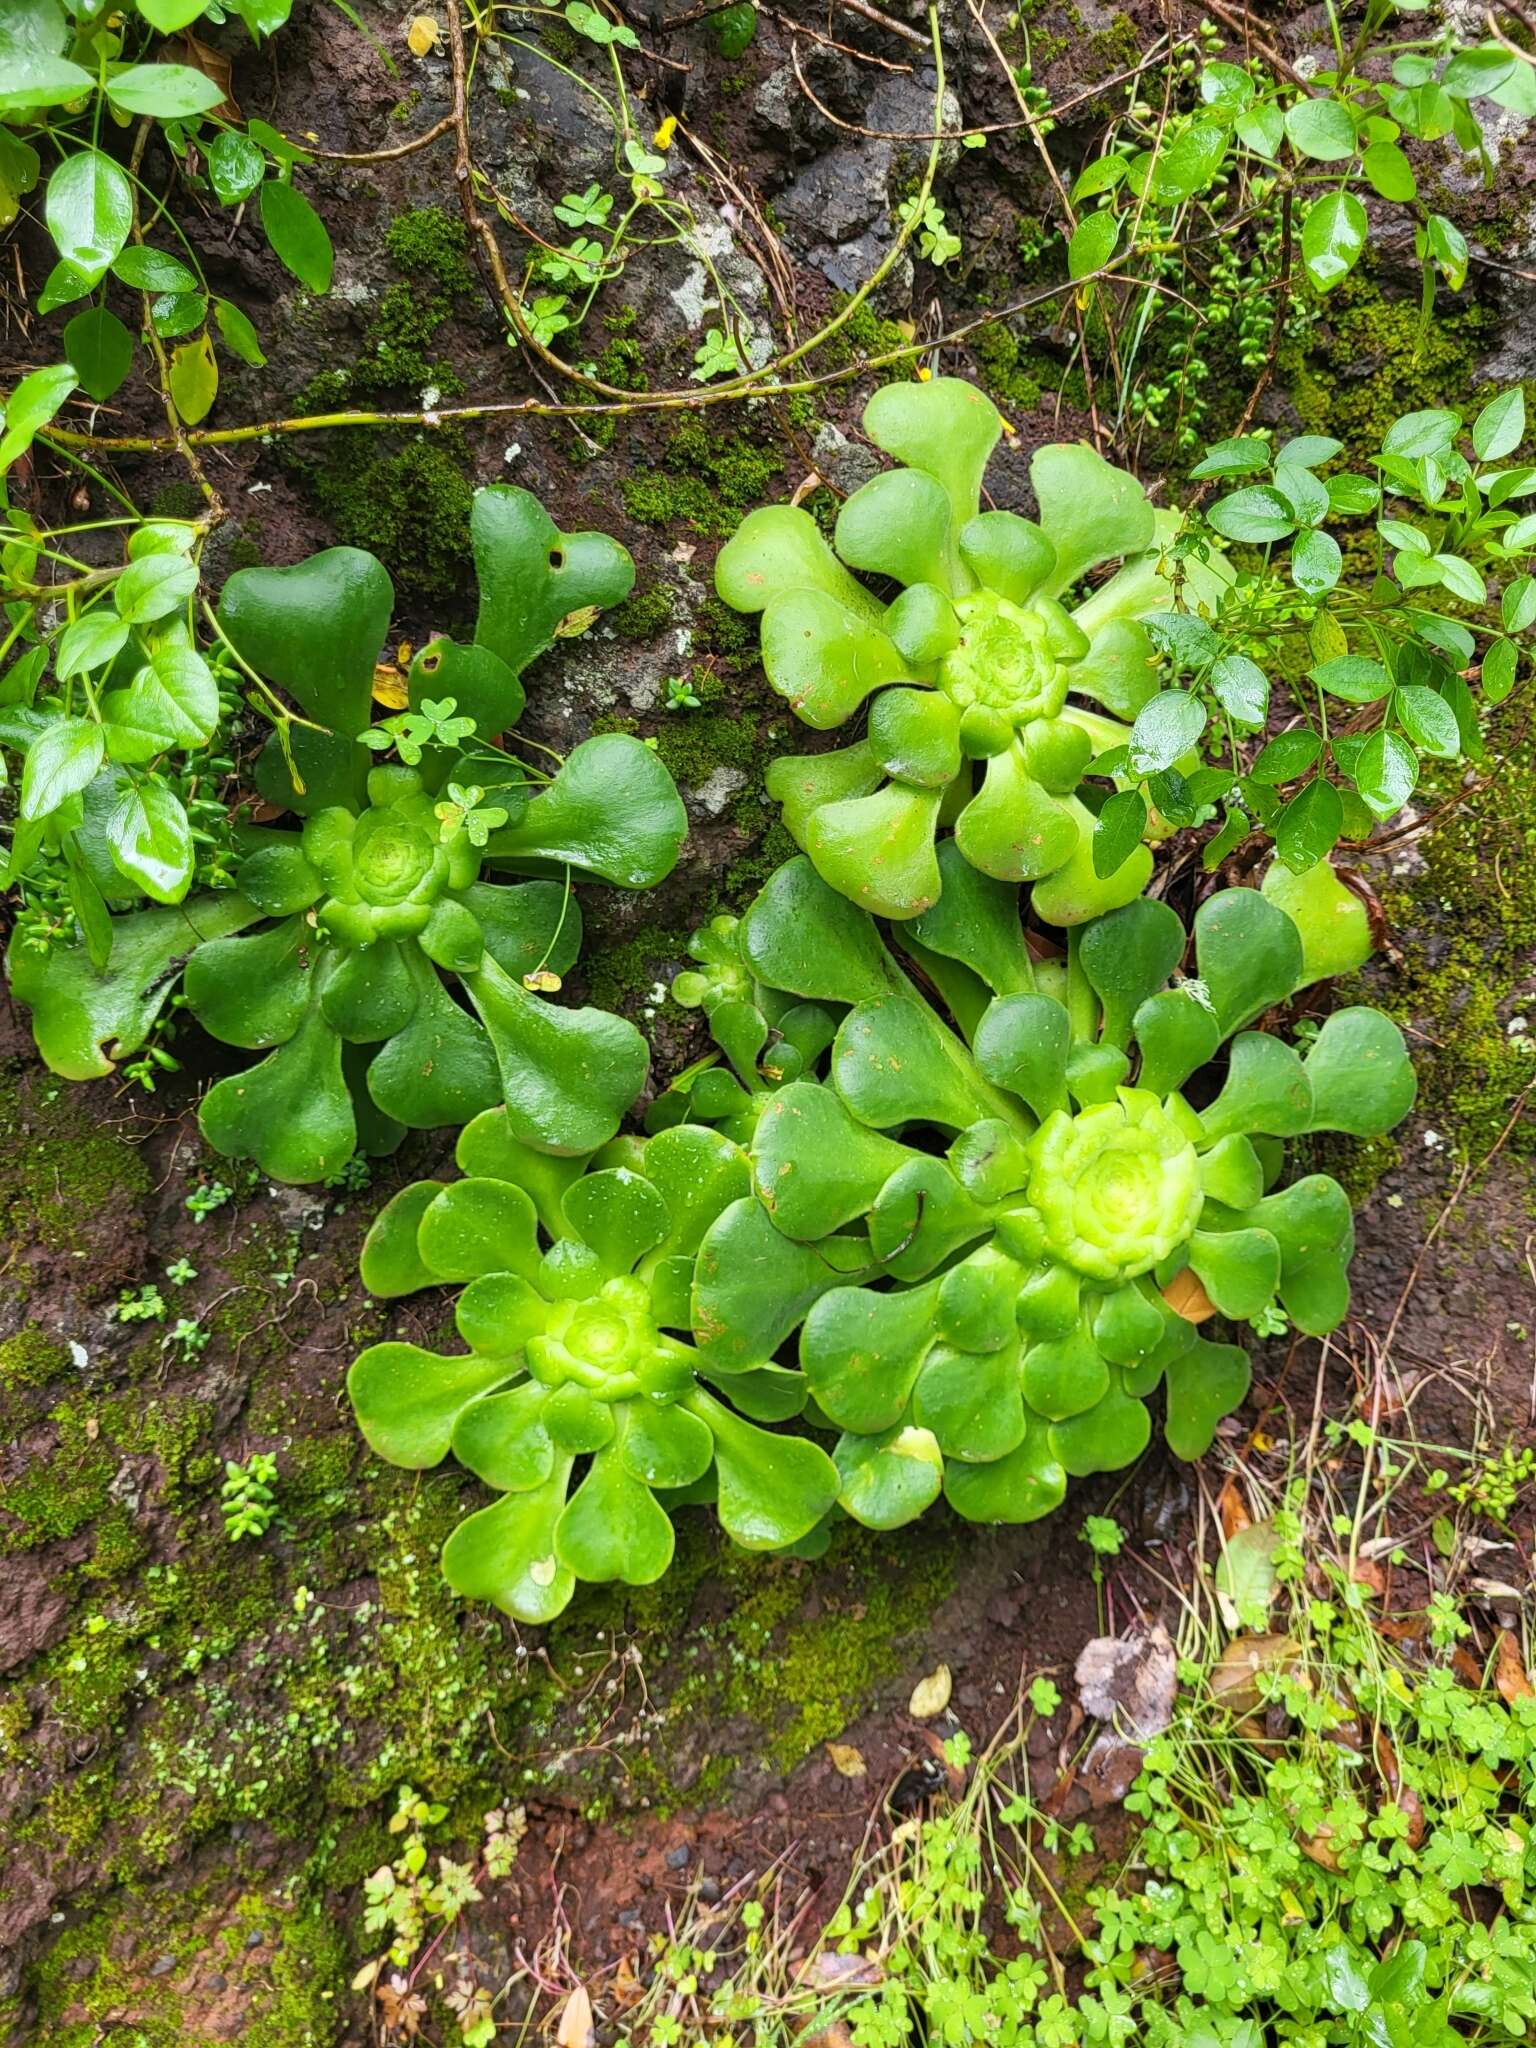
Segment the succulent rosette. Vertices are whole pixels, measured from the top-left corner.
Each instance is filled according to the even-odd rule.
[[[185,1004],[212,1036],[265,1057],[210,1089],[200,1110],[203,1133],[219,1152],[252,1158],[275,1179],[304,1183],[334,1174],[356,1148],[386,1153],[408,1129],[458,1124],[499,1103],[522,1141],[560,1153],[587,1154],[610,1137],[647,1078],[646,1042],[627,1020],[546,1000],[579,952],[582,922],[569,885],[573,869],[631,889],[652,885],[675,865],[687,815],[656,754],[628,735],[606,735],[579,744],[551,775],[492,743],[523,708],[522,670],[564,629],[575,631],[628,590],[634,573],[627,552],[603,534],[561,534],[529,493],[495,487],[477,493],[471,518],[481,598],[474,643],[434,640],[411,661],[403,716],[373,724],[375,673],[392,615],[392,581],[371,554],[334,548],[291,568],[237,571],[223,590],[219,626],[245,667],[300,708],[281,715],[256,770],[262,793],[301,820],[298,830],[248,829],[236,891],[115,919],[103,971],[80,944],[41,956],[13,948],[8,965],[14,992],[31,1006],[37,1045],[56,1072],[84,1079],[142,1043],[184,965]],[[498,884],[484,870],[517,870],[541,879]]]
[[[789,830],[827,882],[862,907],[890,919],[914,918],[936,902],[944,878],[938,854],[948,832],[967,863],[1001,881],[1032,884],[1035,909],[1055,925],[1078,923],[1137,897],[1151,876],[1151,853],[1138,844],[1109,876],[1096,875],[1090,849],[1095,817],[1078,792],[1092,760],[1128,742],[1127,724],[1157,690],[1155,650],[1141,618],[1170,609],[1174,585],[1161,574],[1160,523],[1140,484],[1085,445],[1042,446],[1030,461],[1038,524],[1008,510],[980,510],[983,473],[1003,425],[988,397],[962,380],[943,378],[879,389],[864,410],[865,432],[902,465],[874,477],[843,504],[830,547],[808,512],[782,504],[750,512],[717,558],[716,589],[737,610],[762,613],[761,652],[770,684],[818,731],[843,727],[868,704],[866,736],[836,752],[777,759],[767,777]],[[1120,562],[1119,572],[1067,608],[1091,571]],[[852,571],[904,586],[888,603]],[[1213,585],[1220,571],[1193,565],[1194,581]]]
[[[760,1425],[798,1415],[807,1395],[801,1374],[768,1364],[741,1371],[711,1365],[689,1339],[694,1258],[705,1230],[752,1186],[747,1155],[718,1132],[686,1123],[644,1140],[621,1140],[594,1159],[549,1157],[519,1143],[502,1108],[480,1115],[462,1134],[456,1155],[465,1179],[417,1182],[397,1195],[372,1225],[361,1256],[365,1284],[386,1299],[438,1284],[460,1286],[453,1315],[464,1352],[439,1354],[414,1343],[384,1342],[363,1352],[347,1380],[357,1419],[372,1449],[396,1465],[424,1469],[451,1454],[501,1496],[454,1529],[442,1556],[449,1583],[528,1622],[547,1621],[568,1603],[577,1580],[651,1583],[666,1571],[674,1550],[672,1506],[712,1498],[728,1535],[748,1549],[783,1549],[808,1537],[832,1506],[840,1482],[824,1449]]]
[[[1370,1137],[1392,1129],[1413,1104],[1415,1080],[1398,1028],[1378,1010],[1352,1006],[1328,1017],[1305,1052],[1254,1024],[1327,967],[1356,963],[1370,950],[1364,909],[1326,868],[1276,881],[1288,909],[1257,889],[1223,889],[1199,907],[1190,936],[1168,905],[1138,899],[1071,931],[1064,961],[1031,962],[1012,889],[979,873],[949,844],[938,904],[892,930],[906,960],[891,953],[873,920],[831,890],[803,857],[781,867],[743,919],[740,950],[761,984],[804,1001],[845,1004],[820,1079],[808,1072],[765,1097],[752,1140],[754,1194],[731,1203],[705,1234],[698,1260],[693,1321],[705,1358],[744,1371],[772,1357],[795,1328],[814,1419],[842,1431],[834,1450],[844,1511],[877,1527],[908,1521],[942,1492],[961,1513],[982,1521],[1028,1521],[1059,1505],[1070,1477],[1126,1466],[1150,1441],[1149,1395],[1164,1387],[1166,1440],[1179,1457],[1198,1457],[1250,1383],[1246,1351],[1202,1334],[1210,1317],[1324,1335],[1347,1313],[1354,1223],[1344,1190],[1322,1173],[1282,1184],[1283,1141],[1326,1129]]]

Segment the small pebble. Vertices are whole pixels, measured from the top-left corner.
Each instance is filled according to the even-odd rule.
[[[669,1869],[681,1870],[687,1867],[691,1857],[691,1852],[687,1844],[681,1844],[666,1852],[664,1861]]]

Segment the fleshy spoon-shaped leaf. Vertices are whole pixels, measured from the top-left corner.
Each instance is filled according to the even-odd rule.
[[[1056,548],[1038,525],[1011,512],[996,510],[980,513],[965,524],[959,535],[960,556],[979,584],[1002,595],[1014,604],[1022,605],[1044,585],[1056,566]]]
[[[840,1483],[838,1500],[845,1512],[868,1528],[894,1529],[917,1519],[939,1497],[944,1475],[944,1459],[931,1431],[905,1424],[875,1436],[843,1435],[832,1452]]]
[[[1228,1231],[1196,1231],[1189,1244],[1189,1263],[1218,1312],[1234,1320],[1249,1320],[1273,1299],[1280,1279],[1280,1247],[1267,1229],[1241,1228]]]
[[[1303,950],[1303,986],[1324,978],[1355,972],[1374,953],[1369,914],[1363,900],[1340,879],[1329,862],[1322,860],[1298,875],[1278,860],[1272,862],[1261,883],[1261,893],[1290,917],[1300,933]]]
[[[172,990],[179,964],[206,940],[217,940],[255,921],[260,913],[244,896],[233,892],[189,898],[180,905],[137,911],[112,921],[110,954],[104,973],[93,968],[86,944],[56,945],[45,954],[34,952],[13,935],[6,957],[7,974],[14,996],[31,1010],[34,1041],[51,1070],[69,1080],[92,1079],[112,1072],[114,1063],[141,1047]]]
[[[561,533],[535,496],[520,488],[496,485],[475,492],[471,507],[471,536],[480,594],[475,638],[518,675],[551,644],[563,619],[592,607],[604,610],[621,602],[634,586],[634,565],[626,549],[605,533]],[[494,737],[494,731],[485,728],[480,737]]]
[[[700,1388],[684,1399],[684,1406],[709,1426],[715,1438],[719,1517],[728,1534],[742,1547],[754,1550],[782,1549],[806,1536],[836,1500],[840,1483],[835,1464],[817,1445],[800,1438],[776,1434],[744,1421]]]
[[[944,488],[951,510],[951,531],[955,537],[978,513],[982,477],[1002,429],[1001,418],[991,400],[977,388],[961,379],[942,377],[921,382],[895,383],[881,387],[871,396],[863,415],[864,430],[874,443],[908,467],[935,479]]]
[[[789,1237],[819,1240],[867,1211],[884,1183],[909,1158],[906,1150],[854,1119],[833,1090],[818,1084],[794,1082],[777,1092],[763,1109],[753,1147],[754,1181],[775,1226]]]
[[[814,1399],[833,1423],[846,1430],[872,1435],[893,1427],[904,1414],[922,1362],[940,1334],[933,1324],[940,1283],[932,1282],[916,1288],[887,1292],[865,1287],[839,1287],[823,1294],[808,1312],[800,1335],[799,1358]]]
[[[1354,1245],[1353,1215],[1345,1192],[1327,1175],[1310,1175],[1254,1205],[1243,1220],[1272,1234],[1281,1252],[1280,1302],[1297,1326],[1307,1335],[1324,1336],[1339,1325],[1349,1308],[1348,1264]]]
[[[360,1273],[367,1290],[380,1298],[399,1297],[438,1283],[439,1276],[424,1262],[419,1251],[417,1233],[423,1213],[444,1184],[428,1179],[413,1183],[394,1196],[377,1215],[369,1229],[360,1256]]]
[[[803,840],[819,872],[838,890],[870,913],[897,919],[911,917],[928,908],[939,897],[941,882],[934,843],[942,797],[941,793],[892,782],[872,795],[825,804],[809,817]]]
[[[485,1483],[503,1492],[525,1492],[545,1484],[554,1469],[557,1454],[542,1419],[550,1391],[536,1381],[524,1381],[501,1392],[492,1392],[474,1400],[461,1410],[452,1432],[451,1447],[456,1458]]]
[[[1001,997],[988,1008],[977,1030],[974,1049],[977,1062],[989,1079],[1018,1096],[1041,1122],[1056,1110],[1067,1111],[1067,1064],[1071,1041],[1071,1022],[1065,1007],[1047,995],[1021,994]]]
[[[1141,1058],[1139,1083],[1160,1097],[1182,1087],[1191,1075],[1213,1057],[1222,1040],[1221,1026],[1202,986],[1190,982],[1149,997],[1136,1011],[1133,1027]]]
[[[872,691],[885,682],[911,680],[899,650],[878,625],[819,589],[800,589],[775,598],[762,617],[761,640],[763,664],[771,685],[806,723],[819,731],[845,724]]]
[[[210,1146],[227,1157],[250,1157],[273,1180],[295,1184],[321,1180],[340,1169],[356,1148],[357,1126],[352,1098],[343,1073],[341,1041],[321,1016],[318,1001],[312,1001],[295,1034],[256,1065],[216,1083],[201,1100],[198,1125]]]
[[[1080,825],[1071,805],[1050,794],[1029,772],[1023,750],[1014,744],[985,763],[981,789],[956,819],[956,840],[966,860],[986,873],[1005,882],[1016,883],[1054,874],[1071,857],[1080,837]]]
[[[417,981],[418,1001],[410,1021],[381,1048],[368,1067],[368,1091],[379,1108],[409,1128],[436,1129],[465,1123],[501,1101],[501,1080],[494,1050],[485,1029],[456,1003],[436,975],[422,970]]]
[[[1182,958],[1187,938],[1178,914],[1164,903],[1142,898],[1107,914],[1085,928],[1077,954],[1082,970],[1103,1005],[1102,1038],[1122,1049],[1128,1044],[1135,1014],[1142,1003],[1163,988]]]
[[[1165,1439],[1176,1456],[1191,1462],[1209,1449],[1219,1422],[1240,1405],[1248,1390],[1252,1374],[1247,1353],[1234,1346],[1214,1343],[1197,1336],[1193,1344],[1166,1364],[1164,1374],[1167,1391],[1167,1411],[1164,1428]]]
[[[1099,1403],[1110,1385],[1110,1370],[1087,1328],[1081,1326],[1066,1337],[1049,1339],[1033,1344],[1024,1356],[1022,1389],[1030,1409],[1054,1422],[1084,1413]]]
[[[1135,847],[1108,877],[1097,876],[1092,859],[1093,818],[1076,798],[1067,798],[1066,806],[1078,820],[1079,834],[1075,847],[1066,863],[1031,888],[1031,905],[1045,923],[1070,928],[1125,905],[1141,895],[1151,877],[1154,859],[1145,845]]]
[[[592,1151],[612,1137],[622,1116],[643,1087],[650,1058],[644,1037],[626,1020],[592,1008],[566,1011],[529,995],[489,958],[477,973],[465,977],[466,988],[497,1053],[511,1132],[525,1142],[566,1155]]]
[[[687,815],[671,777],[655,752],[628,734],[603,734],[580,743],[565,760],[552,782],[534,797],[518,820],[490,836],[486,851],[491,862],[567,863],[629,889],[650,887],[672,871],[687,830]]]
[[[1019,1380],[1019,1344],[1015,1333],[1004,1343],[989,1351],[965,1351],[946,1343],[935,1346],[922,1366],[913,1392],[913,1420],[931,1430],[946,1456],[972,1463],[990,1463],[1007,1456],[1022,1440],[1026,1426]]]
[[[507,1182],[487,1178],[456,1181],[445,1186],[424,1209],[418,1227],[418,1252],[438,1283],[469,1281],[488,1273],[513,1272],[531,1281],[539,1271],[535,1208],[523,1189]]]
[[[374,669],[388,632],[395,594],[387,572],[375,556],[354,548],[332,548],[290,567],[240,569],[226,582],[219,606],[219,625],[244,661],[267,681],[285,691],[311,720],[344,738],[353,739],[370,722]]]
[[[605,1276],[611,1277],[629,1273],[642,1256],[664,1242],[671,1219],[663,1196],[645,1177],[623,1168],[587,1173],[568,1190],[563,1204],[568,1224],[598,1256]]]
[[[770,1361],[819,1296],[857,1276],[863,1262],[854,1241],[833,1239],[818,1245],[799,1244],[775,1228],[761,1202],[752,1196],[732,1203],[710,1227],[701,1245],[695,1271],[692,1324],[707,1371],[735,1375]]]
[[[882,1185],[867,1219],[873,1256],[892,1277],[906,1281],[922,1278],[948,1260],[952,1253],[987,1233],[992,1226],[988,1214],[965,1190],[947,1163],[923,1154],[914,1154]]]
[[[899,989],[905,984],[870,918],[818,876],[811,860],[801,855],[782,864],[763,887],[741,922],[742,955],[762,982],[806,999],[854,1003]]]
[[[902,927],[902,937],[910,936],[926,949],[967,965],[997,997],[1032,991],[1034,982],[1024,941],[1016,888],[979,870],[966,860],[954,840],[945,840],[937,850],[942,887],[938,901]]]
[[[546,1234],[557,1237],[564,1228],[563,1196],[585,1168],[586,1156],[559,1157],[532,1148],[513,1135],[504,1105],[479,1114],[461,1133],[455,1149],[455,1161],[464,1175],[506,1181],[521,1187],[530,1196]]]
[[[437,1464],[447,1454],[457,1420],[475,1401],[511,1376],[515,1369],[507,1360],[488,1360],[474,1354],[441,1355],[411,1343],[388,1342],[369,1347],[354,1362],[348,1374],[348,1391],[361,1428],[370,1446],[392,1464],[421,1470]]]
[[[650,1138],[645,1151],[645,1173],[665,1205],[668,1225],[659,1251],[664,1255],[693,1257],[710,1225],[731,1203],[751,1195],[751,1164],[741,1148],[715,1132],[695,1124],[681,1124]]]
[[[1293,992],[1304,974],[1301,936],[1287,915],[1255,890],[1232,888],[1210,897],[1197,911],[1194,924],[1198,972],[1225,1036],[1242,1028]]]
[[[519,675],[487,646],[461,644],[441,637],[416,652],[408,672],[409,708],[419,712],[424,702],[452,699],[456,715],[473,719],[478,738],[493,739],[516,723],[523,710],[526,695]]]
[[[1067,1475],[1053,1449],[1047,1424],[1037,1416],[1028,1416],[1024,1439],[1005,1457],[989,1464],[946,1463],[944,1493],[951,1506],[966,1519],[983,1523],[1023,1524],[1039,1520],[1060,1506],[1066,1495]]]
[[[891,995],[860,1004],[841,1023],[833,1047],[831,1074],[841,1100],[861,1122],[882,1130],[922,1119],[959,1132],[983,1116],[997,1116],[1017,1126],[1019,1115],[1009,1098],[989,1084],[964,1047],[929,1006],[908,995]]]
[[[799,506],[769,505],[750,511],[721,550],[715,564],[715,587],[723,602],[744,613],[761,612],[778,597],[791,591],[820,590],[854,613],[872,622],[880,617],[885,607],[840,564],[811,515]]]
[[[1313,1093],[1304,1063],[1289,1044],[1266,1033],[1242,1032],[1231,1043],[1228,1076],[1219,1095],[1199,1116],[1208,1137],[1218,1139],[1236,1133],[1294,1136],[1315,1127]]]
[[[555,1527],[555,1548],[561,1564],[585,1581],[601,1583],[617,1580],[630,1584],[650,1584],[663,1576],[671,1562],[675,1544],[673,1524],[647,1484],[630,1473],[622,1456],[622,1435],[611,1445],[599,1451]]]
[[[1325,1021],[1304,1063],[1312,1094],[1312,1130],[1335,1129],[1363,1137],[1376,1137],[1395,1127],[1412,1109],[1418,1084],[1400,1029],[1378,1009],[1356,1006],[1332,1013]]]
[[[1121,1470],[1135,1462],[1147,1448],[1151,1435],[1151,1417],[1144,1401],[1127,1395],[1119,1374],[1115,1373],[1105,1394],[1093,1408],[1077,1416],[1052,1424],[1048,1433],[1050,1446],[1066,1473],[1074,1477],[1087,1477],[1096,1473]]]
[[[547,1481],[531,1491],[510,1493],[459,1524],[443,1545],[442,1568],[449,1585],[466,1597],[487,1600],[520,1621],[533,1625],[553,1620],[569,1602],[575,1586],[574,1574],[557,1559],[554,1530],[564,1509],[572,1459],[558,1459]]]
[[[805,847],[814,817],[823,806],[869,795],[879,788],[885,776],[865,740],[852,746],[813,756],[780,755],[769,763],[764,776],[766,792],[782,806],[783,824],[798,846]]]
[[[1141,553],[1151,547],[1155,533],[1154,512],[1139,483],[1129,473],[1114,468],[1086,444],[1053,444],[1037,449],[1031,461],[1031,481],[1040,511],[1040,525],[1056,550],[1056,562],[1044,586],[1049,595],[1059,595],[1100,562]]]
[[[932,476],[910,468],[880,472],[844,502],[835,525],[836,553],[853,568],[892,578],[904,585],[929,584],[946,591],[950,589],[950,502],[944,487]]]

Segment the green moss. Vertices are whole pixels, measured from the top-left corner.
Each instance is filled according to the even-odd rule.
[[[776,447],[762,447],[742,436],[718,432],[700,417],[687,417],[673,430],[662,452],[660,466],[633,468],[620,487],[627,512],[637,522],[674,532],[685,526],[701,534],[723,537],[733,531],[743,513],[769,496],[769,485],[783,467],[783,453]]]
[[[331,521],[338,541],[374,552],[384,561],[400,590],[439,597],[464,585],[469,563],[469,525],[473,488],[462,466],[462,440],[443,431],[431,438],[423,435],[390,450],[371,430],[354,429],[327,437],[328,457],[311,471],[309,482],[315,501]]]
[[[1011,326],[999,321],[982,329],[976,338],[975,347],[982,384],[1006,412],[1009,407],[1021,412],[1031,410],[1040,398],[1041,384],[1035,372],[1038,362],[1033,352]]]
[[[658,984],[665,984],[686,962],[686,940],[692,929],[692,922],[675,930],[649,922],[619,944],[605,944],[584,963],[589,1000],[598,1007],[632,1013]]]
[[[409,210],[395,217],[385,231],[385,247],[391,259],[408,275],[433,279],[442,290],[451,294],[470,293],[476,289],[476,277],[469,259],[469,234],[463,222],[436,207]]]
[[[1525,993],[1536,952],[1536,745],[1511,701],[1492,716],[1487,735],[1489,754],[1500,765],[1476,794],[1463,796],[1461,768],[1437,767],[1421,786],[1417,800],[1429,811],[1446,808],[1422,843],[1424,870],[1384,899],[1391,929],[1415,934],[1394,977],[1371,993],[1403,1023],[1412,1026],[1421,1115],[1455,1157],[1479,1165],[1504,1134],[1516,1099],[1536,1071],[1535,1030],[1509,1030],[1510,1020],[1530,1003]],[[1528,1118],[1519,1120],[1504,1140],[1506,1152],[1519,1156],[1536,1155],[1536,1129]]]
[[[720,711],[698,710],[676,714],[661,726],[656,738],[657,752],[680,787],[698,789],[721,766],[729,767],[750,778],[759,775],[762,765],[762,747],[753,720],[744,717],[739,707]]]
[[[1386,299],[1363,265],[1327,299],[1324,316],[1303,338],[1283,345],[1278,367],[1303,428],[1339,438],[1357,465],[1378,453],[1386,429],[1401,415],[1417,409],[1462,405],[1473,389],[1475,360],[1486,350],[1497,321],[1492,311],[1466,296],[1439,308],[1421,335],[1418,299]]]
[[[109,1487],[120,1462],[101,1439],[90,1404],[83,1401],[60,1404],[48,1417],[56,1433],[56,1447],[49,1455],[37,1458],[0,1487],[0,1555],[68,1537],[90,1524],[106,1508]]]
[[[89,1251],[105,1215],[117,1221],[143,1201],[151,1186],[148,1166],[130,1143],[105,1129],[85,1094],[44,1076],[34,1076],[23,1090],[13,1071],[0,1071],[0,1233],[8,1245],[71,1254]],[[81,1276],[88,1293],[98,1292],[88,1272]]]
[[[46,1387],[61,1377],[70,1364],[70,1355],[67,1346],[35,1324],[29,1324],[21,1331],[0,1343],[0,1385],[10,1389],[32,1389]]]
[[[816,369],[843,368],[897,352],[898,359],[869,373],[876,384],[903,381],[912,375],[919,353],[896,323],[875,313],[867,301],[854,309],[812,358]],[[847,297],[839,297],[834,305],[834,313],[840,313],[848,303]]]
[[[657,637],[669,624],[673,616],[673,599],[671,589],[661,582],[634,592],[610,614],[607,622],[622,639],[647,640]]]

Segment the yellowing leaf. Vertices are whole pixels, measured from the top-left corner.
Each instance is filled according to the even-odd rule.
[[[425,14],[418,14],[412,18],[408,26],[406,40],[411,53],[418,58],[425,58],[438,48],[441,37],[440,25],[435,17]]]
[[[542,993],[556,993],[562,988],[561,976],[546,968],[536,970],[523,977],[523,986],[531,992]]]
[[[852,1779],[860,1779],[866,1776],[866,1763],[857,1747],[828,1741],[826,1747],[830,1758],[836,1770],[845,1777]]]
[[[390,710],[400,710],[408,707],[409,699],[407,680],[393,664],[380,663],[375,666],[372,690],[373,700]]]
[[[195,338],[179,345],[172,353],[169,366],[170,395],[180,418],[189,426],[195,426],[206,416],[213,404],[218,389],[218,367],[210,339],[206,330]]]
[[[917,1719],[933,1718],[943,1713],[949,1704],[952,1691],[952,1674],[947,1664],[941,1663],[914,1688],[909,1703],[909,1712]]]
[[[663,152],[670,148],[674,138],[677,126],[677,117],[669,113],[654,132],[653,145]]]
[[[600,614],[601,606],[589,605],[572,611],[561,619],[554,629],[556,637],[578,637],[588,631]]]

